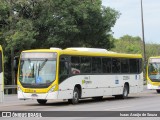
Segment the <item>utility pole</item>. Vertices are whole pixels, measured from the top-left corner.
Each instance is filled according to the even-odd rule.
[[[14,64],[14,48],[12,43],[11,41],[11,73],[12,81],[12,85],[15,85],[15,77]],[[12,30],[13,26],[13,14],[14,14],[12,10],[12,4],[13,6],[12,2],[13,4],[13,0],[8,1],[10,2],[10,19],[11,17],[10,26],[10,30],[13,35],[13,28]],[[13,88],[12,90],[12,94],[15,94],[15,90]],[[12,41],[12,38],[10,38],[11,40]]]
[[[144,31],[144,26],[143,13],[143,5],[142,0],[141,1],[141,18],[142,30],[142,34],[143,48],[143,52],[144,64],[146,64],[146,53],[145,50],[146,52],[145,48],[145,44]]]
[[[142,34],[143,48],[143,53],[144,63],[142,67],[143,67],[143,71],[144,75],[143,78],[144,76],[144,80],[146,80],[146,62],[147,64],[146,58],[145,45],[144,31],[144,27],[143,14],[143,5],[142,0],[141,1],[141,16],[142,30]]]

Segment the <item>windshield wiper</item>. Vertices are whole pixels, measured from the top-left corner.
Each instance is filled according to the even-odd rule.
[[[42,69],[45,65],[48,60],[49,59],[45,59],[45,60],[41,65],[38,70],[39,71],[43,70]]]

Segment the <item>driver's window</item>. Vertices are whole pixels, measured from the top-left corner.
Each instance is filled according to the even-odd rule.
[[[59,71],[59,83],[63,82],[67,77],[68,79],[69,72],[69,68],[68,57],[62,57],[60,58]]]

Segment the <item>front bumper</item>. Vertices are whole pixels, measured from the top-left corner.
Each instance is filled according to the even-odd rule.
[[[24,99],[22,100],[29,99],[47,99],[45,100],[54,99],[58,99],[58,91],[47,93],[25,93],[21,91],[18,91],[18,99],[22,99],[20,100]]]
[[[151,84],[147,84],[147,89],[151,89],[155,90],[160,89],[160,86],[153,85]]]

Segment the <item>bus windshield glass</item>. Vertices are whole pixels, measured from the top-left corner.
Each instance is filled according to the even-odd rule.
[[[155,59],[151,59],[148,67],[148,75],[151,81],[154,82],[160,82],[160,58],[158,63],[158,59],[154,60]]]
[[[20,70],[20,74],[19,79],[22,84],[31,84],[35,85],[50,84],[55,80],[56,74],[56,57],[53,53],[49,53],[43,54],[35,53],[36,54],[30,53],[33,54],[29,56],[29,52],[28,55],[26,55],[22,54],[21,59]],[[39,57],[38,58],[38,54],[41,56]],[[51,54],[53,55],[48,55]]]

